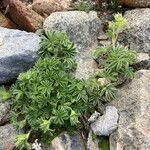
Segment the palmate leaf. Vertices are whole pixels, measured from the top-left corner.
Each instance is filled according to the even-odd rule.
[[[20,121],[19,121],[17,125],[19,126],[16,128],[21,129],[23,129],[26,125],[26,120],[25,119]]]
[[[108,80],[109,82],[109,80],[113,82],[116,82],[117,80],[118,73],[116,72],[111,72],[113,71],[109,72],[108,73],[108,69],[107,72],[104,68],[104,71],[99,74],[99,76],[104,78]]]
[[[132,79],[134,77],[134,73],[133,70],[134,72],[133,68],[129,67],[124,73],[125,77],[128,78]],[[124,70],[123,69],[123,71],[124,71]]]
[[[111,84],[108,84],[104,86],[103,87],[101,91],[101,96],[103,96],[105,101],[109,101],[114,99],[116,97],[116,93],[117,89]]]
[[[61,106],[57,109],[53,109],[53,113],[52,111],[53,115],[53,118],[52,116],[54,123],[55,124],[61,125],[65,123],[63,122],[68,119],[69,119],[69,113],[68,115],[69,112],[62,106]]]
[[[46,57],[46,56],[50,57],[54,56],[59,57],[68,57],[73,58],[76,54],[75,47],[73,43],[69,41],[65,33],[56,33],[58,34],[54,33],[46,32],[45,35],[42,36],[41,45],[41,49],[40,47],[39,53],[42,57]]]
[[[31,146],[30,145],[28,142],[29,137],[30,133],[26,133],[28,134],[23,134],[17,135],[15,144],[17,148],[19,148],[21,150],[25,148],[27,149]]]
[[[89,108],[90,108],[91,111],[94,105],[95,108],[98,104],[100,100],[101,92],[99,91],[95,91],[93,92],[87,94],[89,94],[88,103],[87,103]]]
[[[71,110],[70,119],[70,124],[73,126],[78,124],[79,122],[78,117],[79,119],[79,115],[73,110]]]
[[[14,91],[13,89],[13,94],[15,97],[15,101],[17,101],[23,98],[25,93],[23,93],[25,92],[19,89],[15,89]]]
[[[40,128],[45,134],[47,132],[51,134],[52,136],[54,131],[54,130],[50,128],[50,126],[52,122],[52,120],[51,119],[47,120],[41,119],[43,120],[38,120],[42,123],[40,123]]]
[[[6,90],[4,86],[3,86],[1,87],[0,88],[0,101],[5,101],[11,98],[11,93],[10,92]]]
[[[75,59],[70,58],[66,58],[64,61],[65,68],[69,71],[69,70],[74,71],[77,65]]]

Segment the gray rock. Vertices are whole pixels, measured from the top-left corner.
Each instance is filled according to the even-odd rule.
[[[92,11],[88,13],[87,13],[83,11],[68,11],[64,12],[55,12],[50,15],[45,21],[43,26],[44,30],[48,30],[54,32],[63,32],[67,33],[68,36],[71,41],[74,42],[78,50],[85,50],[90,47],[92,46],[92,45],[97,39],[100,31],[101,25],[100,19],[98,17],[96,12]]]
[[[1,126],[0,129],[0,150],[13,150],[15,146],[14,143],[16,131],[14,129],[11,124],[6,124],[8,125]]]
[[[103,41],[108,40],[108,36],[104,33],[102,34],[99,36],[98,35],[98,40]]]
[[[100,115],[100,113],[96,111],[90,116],[90,118],[88,120],[89,123],[95,122],[97,120]]]
[[[119,117],[118,128],[110,137],[110,150],[149,150],[150,148],[150,71],[148,70],[141,70],[137,72],[136,73],[134,79],[129,83],[123,87],[118,91],[118,95],[116,100],[111,103],[112,106],[112,104],[118,109]]]
[[[85,80],[89,78],[90,76],[91,75],[96,72],[98,68],[97,64],[92,57],[92,53],[94,49],[89,49],[89,50],[82,52],[79,53],[76,60],[77,64],[76,75],[77,78],[81,79],[85,79]]]
[[[5,101],[7,102],[0,102],[0,125],[1,125],[9,121],[10,121],[10,114],[11,102],[9,101]]]
[[[119,36],[119,40],[120,42],[125,44],[126,45],[130,47],[128,48],[141,52],[150,52],[150,9],[148,8],[145,8],[141,9],[134,9],[126,12],[124,16],[127,20],[128,24],[126,28]]]
[[[69,135],[65,132],[64,132],[60,134],[61,135],[57,137],[52,140],[51,145],[51,146],[46,145],[42,145],[42,149],[45,150],[86,150],[86,148],[85,148],[83,140],[80,134],[76,134],[71,136]]]
[[[87,150],[100,150],[99,145],[99,139],[95,137],[94,139],[92,135],[93,134],[91,130],[88,135],[87,146]]]
[[[60,32],[65,32],[68,36],[71,41],[76,45],[77,51],[77,64],[76,77],[82,79],[82,78],[87,79],[88,79],[90,75],[94,72],[97,67],[97,65],[93,59],[92,56],[94,50],[97,43],[97,39],[100,32],[101,24],[101,22],[96,13],[97,12],[92,11],[88,13],[81,11],[69,11],[65,12],[57,12],[53,13],[45,20],[44,25],[43,27],[45,31]]]
[[[145,53],[137,53],[137,58],[136,62],[132,65],[133,68],[137,70],[145,69],[149,69],[150,67],[150,59],[149,54]]]
[[[39,36],[33,33],[28,33],[28,32],[10,29],[8,29],[0,27],[0,84],[10,81],[18,76],[18,74],[25,71],[34,65],[34,64],[38,57],[37,52],[37,51],[39,48],[39,44],[40,40]]]
[[[40,36],[44,34],[44,30],[42,29],[38,29],[38,31],[37,29],[35,33]]]
[[[94,133],[95,134],[101,136],[108,136],[113,132],[116,130],[117,126],[118,116],[117,109],[113,106],[107,106],[105,111],[104,114],[105,115],[99,116],[99,117],[95,122],[91,124],[91,128]]]

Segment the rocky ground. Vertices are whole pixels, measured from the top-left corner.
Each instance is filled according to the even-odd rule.
[[[38,58],[37,52],[40,46],[40,34],[44,31],[66,32],[70,40],[75,43],[77,50],[77,54],[76,58],[78,66],[77,67],[76,76],[79,78],[87,79],[91,74],[99,69],[92,57],[93,51],[97,45],[104,45],[110,42],[105,33],[106,26],[109,20],[113,19],[111,11],[103,12],[98,12],[92,11],[88,13],[81,11],[70,11],[71,1],[69,0],[32,0],[4,0],[0,2],[0,7],[1,11],[0,16],[0,82],[1,85],[8,83],[11,84],[17,77],[20,73],[25,71],[32,67]],[[134,7],[123,14],[129,23],[119,36],[119,42],[130,48],[138,52],[137,61],[133,66],[137,71],[132,81],[126,83],[121,87],[119,89],[116,100],[108,104],[104,109],[103,113],[95,112],[89,120],[91,130],[86,141],[80,133],[73,136],[68,135],[67,132],[63,132],[60,136],[55,138],[52,142],[51,146],[47,145],[42,145],[42,150],[87,150],[101,150],[98,138],[93,139],[91,133],[93,132],[100,137],[104,136],[109,137],[110,150],[150,150],[150,68],[150,16],[150,10],[148,7],[150,4],[149,0],[138,0],[132,1],[120,0],[119,2],[123,5]],[[0,150],[14,150],[14,137],[16,132],[10,122],[11,105],[12,101],[11,100],[6,102],[0,102]]]

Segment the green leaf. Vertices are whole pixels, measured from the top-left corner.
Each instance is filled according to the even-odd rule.
[[[64,124],[64,121],[68,119],[69,119],[68,111],[62,106],[60,106],[59,109],[53,109],[53,118],[54,124],[56,124],[60,125]]]
[[[1,87],[0,88],[0,100],[5,101],[11,98],[11,96],[10,92],[6,90],[4,86],[3,86]]]
[[[28,142],[29,137],[30,133],[26,134],[23,134],[17,135],[15,144],[17,148],[19,148],[21,150],[25,148],[27,149],[31,146],[30,145]]]
[[[105,101],[109,101],[114,99],[116,96],[117,89],[111,84],[109,84],[105,85],[102,89],[101,94],[104,98]]]
[[[72,126],[77,125],[79,122],[78,117],[79,117],[77,113],[73,110],[71,110],[70,118],[70,122]]]
[[[42,120],[44,119],[40,120],[41,124],[40,123],[40,128],[44,133],[48,132],[52,134],[50,135],[53,135],[54,130],[51,129],[50,126],[52,122],[52,120],[51,119],[47,120]]]

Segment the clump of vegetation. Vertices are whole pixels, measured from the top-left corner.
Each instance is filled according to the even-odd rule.
[[[130,50],[127,48],[122,46],[117,43],[117,39],[119,34],[123,29],[126,25],[126,19],[123,18],[121,14],[117,14],[116,16],[115,14],[115,21],[110,22],[109,24],[108,31],[107,33],[110,38],[112,42],[111,44],[103,47],[98,47],[95,52],[94,56],[96,60],[98,60],[100,64],[99,64],[104,70],[101,75],[102,76],[112,81],[116,81],[120,76],[126,79],[132,78],[133,76],[133,68],[131,67],[130,66],[135,62],[136,58],[136,54],[135,52]]]
[[[16,83],[12,88],[13,109],[12,112],[12,121],[17,130],[24,129],[25,133],[17,136],[16,141],[16,146],[20,149],[32,147],[29,143],[30,139],[34,140],[38,138],[43,141],[48,143],[63,130],[77,130],[84,127],[84,123],[86,122],[85,118],[88,118],[101,103],[109,101],[115,98],[116,89],[112,83],[110,83],[103,85],[93,76],[86,81],[75,78],[76,64],[75,57],[76,53],[74,44],[68,40],[66,34],[62,33],[52,33],[46,32],[41,39],[41,47],[39,51],[40,59],[36,62],[35,66],[26,72],[20,74]],[[96,59],[103,58],[101,65],[104,70],[101,76],[107,77],[113,82],[115,82],[119,75],[130,79],[133,75],[133,71],[130,66],[134,61],[136,56],[134,52],[130,51],[126,48],[117,44],[117,38],[120,31],[124,28],[126,21],[121,15],[117,14],[114,22],[110,22],[109,27],[108,34],[112,40],[112,44],[102,47],[97,48],[95,55]]]
[[[12,94],[8,91],[6,89],[3,85],[1,88],[0,86],[0,101],[5,101],[9,99],[10,99],[11,95]]]
[[[109,101],[115,97],[115,92],[116,90],[112,84],[105,85],[101,85],[95,78],[91,78],[87,81],[76,79],[74,73],[76,69],[75,54],[76,56],[75,48],[73,44],[68,40],[67,36],[63,33],[49,33],[49,32],[42,36],[41,45],[39,52],[41,58],[37,62],[33,68],[24,73],[20,74],[16,83],[12,89],[13,105],[13,113],[12,121],[18,130],[25,129],[26,133],[17,136],[16,146],[20,149],[26,148],[30,146],[28,142],[30,137],[35,137],[46,142],[50,142],[54,137],[64,130],[66,130],[69,128],[78,129],[79,127],[83,127],[83,116],[87,116],[91,114],[100,103],[104,101]]]
[[[75,10],[88,12],[95,9],[95,3],[90,0],[79,0],[73,4],[73,7]]]
[[[116,14],[114,17],[115,21],[110,21],[109,24],[107,34],[110,38],[112,42],[112,45],[115,47],[116,46],[119,33],[124,29],[127,23],[127,20],[124,18],[123,18],[121,14]]]

